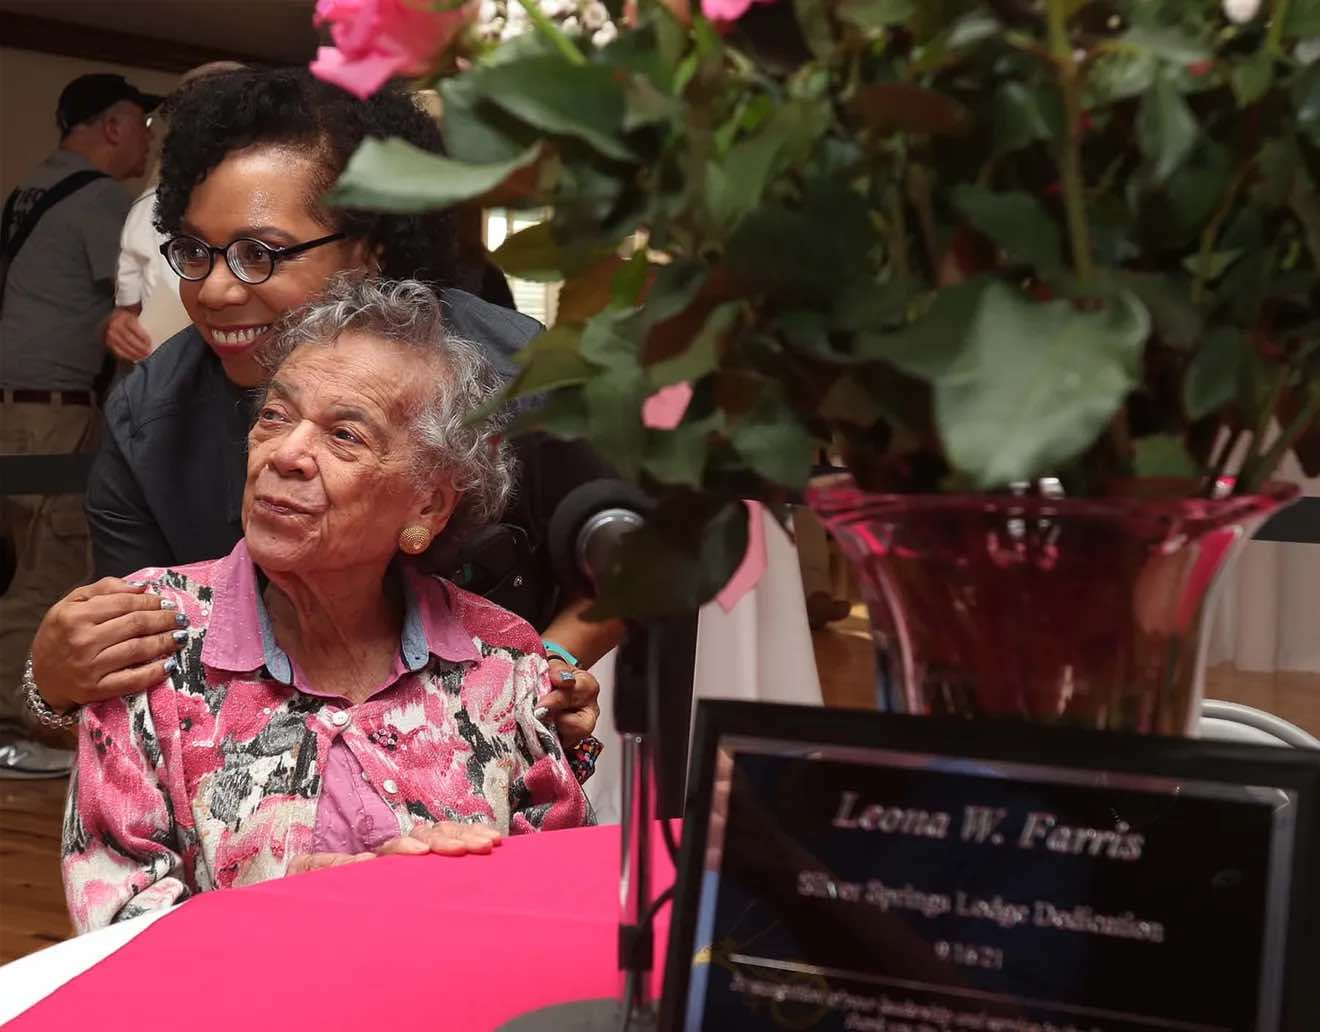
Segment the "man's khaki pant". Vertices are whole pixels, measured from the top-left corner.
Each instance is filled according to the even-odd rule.
[[[78,585],[89,581],[91,574],[90,543],[81,494],[45,495],[0,495],[0,533],[12,543],[17,564],[12,581],[0,597],[0,723],[26,720],[19,688],[23,668],[35,631],[49,607]],[[12,402],[7,393],[0,395],[0,455],[37,454],[63,454],[93,450],[99,427],[99,411],[91,406],[64,405],[58,401],[40,404]]]

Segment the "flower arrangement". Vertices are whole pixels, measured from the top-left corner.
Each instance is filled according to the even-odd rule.
[[[683,610],[714,596],[743,557],[748,535],[744,498],[779,507],[803,488],[823,448],[837,450],[864,488],[896,492],[995,491],[1053,476],[1071,496],[1174,489],[1211,496],[1234,474],[1232,491],[1254,493],[1320,413],[1316,272],[1320,265],[1320,0],[704,0],[605,5],[617,34],[599,45],[527,0],[518,1],[535,31],[506,37],[512,3],[498,32],[474,24],[480,9],[395,0],[320,0],[338,49],[318,63],[340,81],[353,60],[411,75],[425,69],[443,97],[446,159],[414,152],[398,141],[371,141],[358,152],[334,193],[336,203],[413,210],[487,197],[553,211],[549,221],[510,237],[494,257],[513,276],[563,283],[557,323],[531,344],[508,398],[537,397],[519,425],[586,439],[660,500],[653,524],[633,535],[601,609],[638,614]]]

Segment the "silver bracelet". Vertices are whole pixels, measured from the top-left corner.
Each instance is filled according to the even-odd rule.
[[[78,724],[79,718],[77,706],[72,711],[63,714],[54,710],[42,696],[34,679],[32,658],[30,653],[26,660],[22,679],[20,683],[22,693],[29,711],[43,727],[66,730],[74,727]]]

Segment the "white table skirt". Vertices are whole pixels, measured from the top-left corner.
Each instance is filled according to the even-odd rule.
[[[53,945],[0,967],[0,1024],[6,1023],[123,946],[156,921],[175,910],[177,906],[145,914]]]

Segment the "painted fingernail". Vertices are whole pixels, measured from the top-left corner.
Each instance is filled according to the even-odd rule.
[[[146,581],[128,581],[127,583],[129,587],[136,588],[140,588],[145,587]]]
[[[181,629],[172,633],[173,640],[177,643],[182,644],[187,642],[189,638],[189,631]]]
[[[189,619],[186,613],[180,612],[175,615],[176,622],[180,628],[187,627],[189,623]]]
[[[163,609],[170,610],[177,609],[177,604],[173,599],[163,598],[160,601],[160,608]]]
[[[177,670],[178,666],[177,662],[174,657],[169,657],[164,664],[164,671],[167,676],[172,675]]]

